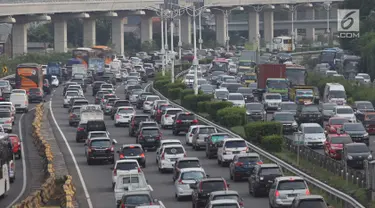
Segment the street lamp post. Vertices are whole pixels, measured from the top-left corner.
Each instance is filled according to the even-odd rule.
[[[179,52],[179,60],[181,60],[182,54],[182,46],[181,35],[182,31],[181,26],[181,10],[177,11],[179,12],[178,25],[179,29],[178,34],[179,32],[179,40],[178,44]]]
[[[327,13],[326,22],[327,27],[326,29],[328,44],[329,46],[331,38],[330,23],[330,11],[332,6],[332,2],[330,1],[328,1],[323,3],[323,6]]]
[[[202,50],[202,46],[203,42],[202,37],[202,13],[200,13],[199,16],[199,24],[198,22],[199,26],[199,49]]]
[[[175,82],[174,75],[174,61],[175,57],[174,52],[174,36],[173,38],[174,34],[173,32],[174,30],[174,22],[172,18],[170,22],[170,26],[171,42],[171,83],[174,83]]]
[[[165,56],[164,39],[164,13],[163,15],[164,11],[162,8],[161,17],[160,15],[161,19],[161,47],[162,63],[162,76],[165,76]]]

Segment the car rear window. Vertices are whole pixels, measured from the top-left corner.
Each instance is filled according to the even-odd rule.
[[[259,157],[240,157],[238,160],[239,162],[246,163],[258,162],[261,161]]]
[[[42,91],[38,88],[30,88],[29,91],[31,93],[39,92]]]
[[[282,175],[282,174],[279,168],[278,167],[274,167],[272,168],[261,168],[260,173],[260,175],[264,175],[262,176],[269,175]]]
[[[191,171],[183,173],[182,172],[181,179],[184,180],[199,180],[205,177],[204,173],[200,171],[192,171],[190,172]]]
[[[135,156],[139,155],[144,151],[139,147],[135,146],[133,147],[126,147],[122,149],[122,153],[126,156]]]
[[[101,82],[96,83],[94,84],[94,88],[98,88],[104,83]]]
[[[95,140],[91,142],[91,146],[94,147],[109,147],[111,144],[112,143],[108,140]]]
[[[212,134],[211,139],[213,143],[222,141],[223,140],[226,138],[229,138],[229,135],[213,135]]]
[[[80,112],[81,108],[73,108],[72,113],[75,114],[80,114]]]
[[[159,130],[157,129],[143,129],[142,131],[142,135],[149,135],[154,136],[155,135],[159,135]]]
[[[77,91],[73,91],[75,92],[67,92],[66,96],[78,96],[79,95]]]
[[[158,97],[147,97],[146,99],[147,101],[151,101],[160,100],[160,98]]]
[[[280,181],[278,185],[277,190],[292,190],[305,189],[307,188],[305,182],[302,180],[289,180],[287,181]]]
[[[75,101],[74,104],[75,106],[86,105],[90,104],[86,101]]]
[[[325,202],[321,199],[310,199],[308,200],[304,200],[300,201],[299,206],[299,207],[308,208],[325,208],[326,206]]]
[[[142,123],[142,127],[158,127],[158,124],[154,122],[144,122],[146,123]]]
[[[115,104],[116,107],[121,106],[130,106],[131,105],[129,101],[117,101]]]
[[[200,128],[199,131],[200,134],[207,134],[216,133],[216,129],[213,127],[202,127],[204,128]]]
[[[134,205],[150,204],[151,202],[151,200],[149,196],[147,195],[136,195],[132,196],[127,196],[125,200],[125,204]]]
[[[223,182],[225,181],[206,181],[201,183],[201,189],[205,192],[211,192],[215,191],[226,190],[226,188],[227,188],[225,183]]]
[[[167,110],[166,114],[171,115],[175,115],[180,112],[182,111],[180,110]]]
[[[169,147],[165,148],[164,152],[167,154],[182,154],[184,153],[184,149],[181,147]]]
[[[114,95],[106,95],[105,94],[104,99],[115,98],[118,96]]]
[[[123,177],[122,180],[123,180],[123,184],[138,183],[139,183],[139,177]]]
[[[212,208],[238,208],[238,205],[237,204],[229,203],[222,203],[224,204],[213,205]]]
[[[181,170],[183,168],[187,168],[200,167],[200,164],[198,160],[188,160],[184,161],[180,161],[178,164],[178,166]]]
[[[220,200],[225,199],[238,200],[239,198],[239,196],[237,195],[219,195],[214,197],[213,196],[213,200]]]
[[[97,131],[106,131],[106,126],[104,122],[105,121],[95,121],[91,122],[89,121],[87,125],[88,129],[93,130],[95,129]]]
[[[180,114],[179,117],[180,120],[195,120],[195,115],[193,114]],[[213,131],[212,133],[214,133]]]
[[[135,162],[120,162],[122,163],[117,163],[116,168],[116,170],[121,170],[125,171],[137,169],[138,168],[138,164]]]
[[[137,116],[134,118],[136,122],[139,122],[148,120],[150,118],[147,116]]]
[[[118,112],[120,114],[130,114],[135,112],[136,111],[132,108],[126,108],[122,109],[119,109]]]
[[[225,143],[225,147],[228,148],[234,148],[245,147],[247,146],[245,142],[246,141],[228,141]]]

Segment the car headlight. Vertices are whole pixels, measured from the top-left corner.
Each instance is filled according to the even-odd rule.
[[[362,136],[366,137],[370,136],[369,135],[367,132]]]
[[[352,160],[353,158],[350,154],[349,156],[348,154],[347,159]]]
[[[260,177],[260,180],[264,180],[264,177]]]
[[[372,160],[373,158],[371,154],[368,156],[368,160]]]

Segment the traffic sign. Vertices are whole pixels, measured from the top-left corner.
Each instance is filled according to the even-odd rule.
[[[7,66],[3,66],[2,71],[4,73],[8,73],[8,69]]]

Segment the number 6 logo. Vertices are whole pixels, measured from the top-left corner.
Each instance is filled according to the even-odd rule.
[[[350,29],[353,25],[354,23],[354,19],[350,16],[356,12],[357,11],[352,11],[350,12],[343,17],[340,23],[341,24],[341,28],[345,30],[346,30]],[[348,22],[350,23],[347,23]]]

